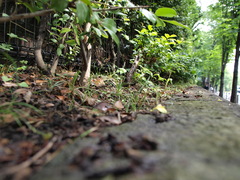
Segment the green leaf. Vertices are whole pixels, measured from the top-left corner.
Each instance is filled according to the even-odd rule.
[[[68,28],[61,28],[63,29],[59,32],[62,33],[66,33],[72,31],[72,29]]]
[[[93,29],[100,38],[102,34],[101,30],[95,27],[92,27]]]
[[[90,10],[88,6],[83,2],[81,1],[77,1],[76,4],[77,13],[76,11],[77,15],[77,16],[79,20],[79,24],[82,25],[87,19],[88,17],[89,19]]]
[[[64,21],[66,21],[70,19],[70,16],[67,14],[65,14],[62,16]]]
[[[176,21],[172,20],[162,20],[169,23],[175,25],[185,28],[189,30],[192,30],[190,28]]]
[[[114,20],[109,18],[104,18],[106,19],[103,19],[102,25],[106,28],[108,32],[117,45],[119,45],[120,42],[118,36],[116,34],[117,30],[115,21]]]
[[[77,45],[76,41],[74,40],[67,40],[66,43],[71,46],[73,46]]]
[[[59,47],[61,49],[63,49],[65,46],[62,44],[60,44]]]
[[[57,11],[63,11],[68,5],[68,0],[51,0],[52,4],[51,3],[52,8],[56,10]]]
[[[88,5],[91,5],[91,1],[89,0],[80,0],[83,2]]]
[[[103,18],[102,26],[103,24],[104,28],[108,29],[107,30],[112,32],[115,33],[117,32],[116,24],[114,20],[110,18],[105,18],[104,20]]]
[[[165,17],[173,17],[177,16],[177,13],[174,9],[170,8],[160,8],[156,10],[155,15]]]
[[[10,38],[16,38],[26,42],[29,42],[24,38],[18,37],[16,34],[12,33],[8,33],[7,36],[8,34]]]
[[[77,26],[76,25],[71,23],[71,24],[73,28],[75,40],[78,46],[79,45],[80,45],[79,37],[78,32]]]
[[[55,39],[49,39],[53,42],[56,43],[59,42]]]
[[[2,81],[7,82],[12,80],[12,78],[8,78],[7,76],[2,76],[1,79],[2,77]]]
[[[17,82],[18,86],[23,87],[27,87],[25,88],[29,87],[27,83],[25,82],[20,82],[22,83],[18,83]]]
[[[57,48],[57,55],[60,56],[62,55],[62,49],[61,48]]]
[[[153,13],[152,12],[145,9],[140,9],[141,13],[149,20],[153,23],[157,22],[156,21],[156,19]]]
[[[3,43],[1,44],[0,45],[0,49],[7,51],[9,51],[14,48],[9,44]]]
[[[18,36],[16,34],[12,33],[8,33],[7,35],[11,38],[18,38]]]
[[[2,16],[5,17],[9,17],[9,15],[5,13],[2,13]]]
[[[115,43],[116,43],[119,47],[120,43],[118,36],[114,33],[115,34],[110,34]]]
[[[166,25],[163,21],[163,20],[159,18],[155,15],[155,18],[157,22],[156,27],[165,27]]]
[[[147,26],[149,31],[152,31],[153,29],[152,25],[149,25]]]
[[[100,18],[98,13],[97,12],[93,12],[91,16],[91,20],[90,20],[92,24],[96,24],[99,20],[100,22]]]

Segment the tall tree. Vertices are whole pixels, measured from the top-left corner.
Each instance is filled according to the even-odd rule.
[[[235,60],[234,67],[233,78],[232,89],[231,98],[231,102],[237,103],[238,99],[237,100],[237,95],[238,77],[238,68],[239,64],[240,48],[240,13],[240,3],[236,0],[234,0],[234,5],[232,11],[232,12],[234,19],[233,18],[233,23],[238,24],[237,31],[237,36],[235,52]]]
[[[215,39],[217,39],[217,43],[221,45],[222,49],[221,65],[220,84],[219,96],[223,97],[224,87],[224,79],[226,66],[229,61],[230,54],[232,53],[234,47],[235,35],[233,32],[232,19],[234,18],[232,12],[233,4],[233,0],[219,0],[219,2],[214,5],[211,6],[209,11],[208,13],[214,33]]]

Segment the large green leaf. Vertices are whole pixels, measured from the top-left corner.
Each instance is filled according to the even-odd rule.
[[[117,31],[116,24],[114,20],[110,18],[106,18],[104,19],[103,19],[102,23],[103,27],[107,29],[108,31],[112,31],[114,33],[118,32]]]
[[[91,5],[91,1],[89,0],[80,0],[83,2],[88,5]]]
[[[156,21],[157,21],[156,26],[157,27],[165,27],[166,25],[163,21],[163,20],[159,18],[154,14]]]
[[[115,34],[110,34],[115,43],[116,43],[119,47],[120,43],[118,36],[114,33]]]
[[[52,8],[56,10],[57,11],[63,11],[68,5],[68,0],[51,0],[52,4]]]
[[[82,25],[89,17],[90,11],[89,7],[85,3],[81,1],[77,1],[76,4],[77,16],[79,20],[79,24]]]
[[[162,20],[168,23],[182,27],[187,29],[192,30],[190,28],[176,21],[172,20]]]
[[[105,18],[104,20],[103,18],[102,25],[108,32],[117,45],[119,45],[119,41],[120,43],[118,36],[116,34],[117,30],[115,21],[114,20],[109,18]]]
[[[149,11],[145,9],[140,9],[141,13],[149,20],[153,23],[157,22],[156,21],[155,15],[150,11]]]
[[[177,13],[174,9],[170,8],[160,8],[156,10],[155,15],[165,17],[173,17],[177,16]]]

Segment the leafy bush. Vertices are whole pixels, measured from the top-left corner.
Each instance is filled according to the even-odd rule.
[[[184,81],[186,82],[193,78],[196,72],[195,69],[195,62],[194,58],[183,49],[183,45],[188,42],[182,40],[178,40],[176,35],[171,35],[167,34],[159,37],[158,33],[155,31],[151,25],[148,25],[147,28],[144,28],[140,31],[138,31],[138,35],[131,41],[134,46],[134,55],[139,55],[141,60],[140,61],[139,68],[135,74],[135,79],[139,81],[151,81],[156,83],[160,83],[164,82],[167,84],[172,81]]]

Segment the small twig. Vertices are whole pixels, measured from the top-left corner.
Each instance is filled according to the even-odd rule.
[[[132,7],[113,7],[105,9],[93,9],[94,12],[109,11],[113,11],[121,9],[139,9],[144,8],[148,8],[151,6],[136,6]]]
[[[5,176],[7,175],[16,173],[22,170],[23,169],[28,167],[40,158],[51,149],[54,144],[57,140],[57,137],[53,137],[51,141],[42,149],[38,152],[32,157],[20,164],[12,167],[10,167],[0,170],[0,178],[1,176]]]
[[[22,26],[17,23],[16,23],[13,21],[10,22],[12,23],[19,27],[32,34],[33,34],[35,33],[31,31]]]

